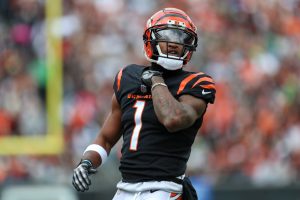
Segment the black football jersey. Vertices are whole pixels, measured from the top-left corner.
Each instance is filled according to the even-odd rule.
[[[122,110],[121,127],[123,138],[122,155],[119,168],[124,181],[129,182],[135,182],[157,180],[167,180],[181,175],[185,173],[187,161],[190,155],[191,147],[194,141],[195,136],[202,123],[202,117],[195,121],[192,126],[174,133],[170,133],[159,121],[155,113],[150,89],[145,86],[141,80],[141,75],[145,67],[133,64],[121,69],[115,77],[114,86],[114,92]],[[169,71],[168,73],[164,73],[163,77],[168,88],[172,95],[177,99],[182,95],[191,95],[204,100],[208,103],[213,103],[215,98],[215,84],[211,77],[201,72],[198,73],[181,70],[175,72]]]

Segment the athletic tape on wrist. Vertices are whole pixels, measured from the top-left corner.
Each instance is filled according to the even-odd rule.
[[[101,164],[100,167],[107,159],[107,153],[105,149],[101,146],[96,144],[93,144],[89,145],[86,149],[83,154],[84,154],[88,151],[93,151],[98,153],[101,158],[102,162],[101,160]]]

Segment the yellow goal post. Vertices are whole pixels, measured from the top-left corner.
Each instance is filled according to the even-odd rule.
[[[30,154],[35,155],[49,155],[60,154],[64,148],[63,132],[62,113],[62,85],[63,87],[62,76],[63,71],[62,64],[62,47],[61,38],[53,34],[53,22],[62,16],[62,0],[45,0],[46,20],[46,65],[47,71],[46,114],[47,127],[46,132],[37,136],[16,136],[0,137],[0,155],[26,155]]]

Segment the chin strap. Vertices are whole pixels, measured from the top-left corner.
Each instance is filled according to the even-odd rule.
[[[183,66],[183,60],[169,59],[171,58],[158,57],[158,59],[156,63],[160,65],[164,68],[168,70],[173,70],[171,71],[181,69]]]
[[[158,60],[156,60],[149,58],[145,52],[144,51],[144,55],[148,61],[155,63],[156,63],[164,68],[164,69],[174,71],[182,68],[183,66],[183,60],[169,59],[171,58],[158,57]]]

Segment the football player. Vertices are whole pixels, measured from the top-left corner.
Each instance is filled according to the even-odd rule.
[[[157,12],[147,21],[143,37],[144,43],[144,51],[146,59],[150,61],[151,66],[142,66],[134,64],[125,67],[119,71],[115,78],[114,82],[111,112],[105,121],[100,132],[94,141],[85,149],[81,162],[74,171],[73,178],[73,184],[76,189],[83,192],[89,189],[91,183],[89,175],[95,173],[97,168],[104,163],[112,148],[121,137],[123,137],[122,155],[119,169],[123,178],[117,185],[118,190],[112,200],[153,199],[160,200],[175,199],[183,199],[183,181],[185,174],[186,166],[194,139],[202,123],[203,116],[206,111],[208,103],[213,103],[215,98],[215,83],[211,77],[202,72],[190,72],[182,69],[190,60],[194,51],[196,50],[198,38],[196,32],[196,28],[189,16],[181,10],[174,8],[166,8]]]

